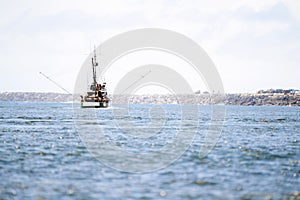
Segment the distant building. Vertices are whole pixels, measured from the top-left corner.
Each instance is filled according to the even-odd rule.
[[[194,93],[196,94],[201,94],[201,91],[199,90]]]
[[[257,91],[257,94],[295,94],[299,92],[299,90],[291,89],[270,89],[266,90],[261,90]]]

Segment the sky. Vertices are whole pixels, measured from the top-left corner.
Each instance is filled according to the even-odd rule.
[[[216,65],[227,93],[254,92],[261,89],[278,88],[300,88],[300,55],[300,0],[211,0],[155,0],[50,0],[45,1],[35,0],[14,0],[8,1],[0,0],[0,92],[18,91],[23,92],[65,92],[38,73],[43,72],[69,91],[73,91],[77,75],[93,44],[98,45],[112,37],[126,31],[142,28],[159,28],[168,29],[183,34],[198,43],[207,53]],[[106,79],[112,85],[121,77]],[[197,83],[192,83],[194,90],[198,87]],[[114,77],[111,73],[106,77]]]

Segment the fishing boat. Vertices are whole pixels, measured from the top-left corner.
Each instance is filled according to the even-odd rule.
[[[98,65],[97,59],[96,56],[96,48],[94,48],[94,53],[92,58],[91,59],[92,68],[93,76],[93,81],[89,87],[87,92],[86,95],[82,96],[81,94],[81,108],[107,108],[109,105],[110,100],[107,94],[106,83],[107,82],[99,83],[97,82],[97,78],[96,69]]]

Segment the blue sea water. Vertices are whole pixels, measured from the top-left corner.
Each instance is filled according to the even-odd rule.
[[[172,163],[160,169],[145,173],[131,173],[119,171],[103,164],[92,155],[76,129],[74,123],[73,105],[65,103],[0,102],[0,199],[300,199],[300,107],[256,107],[226,106],[226,115],[223,130],[217,144],[205,158],[199,159],[199,148],[203,139],[203,133],[209,121],[210,106],[199,106],[199,118],[200,124],[195,138],[183,155]],[[111,131],[107,136],[126,150],[136,150],[145,151],[157,143],[141,143],[133,139],[124,138],[124,134],[112,127],[113,118],[107,120],[100,118],[111,113],[111,109],[95,111],[91,109],[84,112],[92,112],[98,116],[100,121],[97,125]],[[159,115],[138,115],[154,105],[131,105],[135,123],[148,123],[153,116],[159,119]],[[178,105],[163,105],[164,108],[174,111],[168,117],[174,121],[179,120],[177,111]],[[166,133],[159,137],[159,145],[167,144],[170,129],[160,131]],[[117,115],[125,122],[132,119]]]

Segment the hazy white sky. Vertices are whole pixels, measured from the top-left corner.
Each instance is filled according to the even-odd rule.
[[[141,0],[52,0],[45,1],[35,0],[20,1],[15,0],[8,1],[0,0],[0,92],[11,91],[21,91],[64,92],[40,75],[39,71],[44,72],[72,92],[77,74],[89,51],[91,43],[97,45],[113,36],[132,29],[153,27],[174,30],[187,36],[199,43],[213,60],[221,76],[226,92],[253,92],[260,89],[275,88],[300,88],[300,55],[300,1],[296,0],[225,0],[214,1],[190,0],[167,0],[163,1]]]

